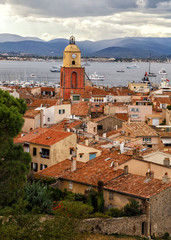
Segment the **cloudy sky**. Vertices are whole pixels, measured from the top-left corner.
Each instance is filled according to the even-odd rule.
[[[0,0],[0,33],[8,33],[17,34],[23,36],[38,37],[45,40],[50,40],[56,38],[69,38],[70,35],[74,34],[77,40],[99,40],[133,36],[146,37],[171,37],[171,0]]]

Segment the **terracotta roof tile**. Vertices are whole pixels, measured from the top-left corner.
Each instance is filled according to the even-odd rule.
[[[80,103],[76,103],[72,104],[71,109],[71,114],[77,116],[85,116],[89,115],[90,111],[90,109],[91,105],[87,102],[78,102]]]
[[[73,133],[61,131],[59,131],[52,129],[44,128],[40,128],[36,130],[31,132],[31,133],[22,137],[18,139],[16,139],[15,143],[28,142],[43,145],[50,146],[73,134]]]
[[[33,118],[39,114],[41,112],[38,110],[27,110],[25,114],[24,113],[24,117],[29,118]]]
[[[120,120],[128,121],[128,117],[129,119],[128,114],[129,113],[117,113],[115,114],[117,118],[122,119]]]
[[[43,177],[45,177],[60,178],[61,177],[67,173],[70,173],[71,171],[71,160],[67,159],[63,161],[51,166],[47,168],[37,172],[37,173],[33,174],[36,176]],[[84,167],[85,163],[78,161],[76,163],[77,169],[79,169],[83,167]]]
[[[72,173],[64,175],[63,178],[74,181],[81,182],[86,184],[97,185],[98,181],[103,181],[104,183],[105,184],[112,179],[119,176],[119,175],[123,174],[123,170],[119,169],[118,171],[114,170],[113,163],[117,161],[117,162],[122,163],[130,159],[130,157],[125,155],[118,154],[117,152],[111,153],[107,151],[104,151],[104,153],[98,157],[87,162],[84,168],[82,168]]]
[[[171,187],[171,183],[165,184],[167,183],[162,183],[162,181],[158,179],[155,179],[147,180],[146,177],[133,174],[129,174],[121,176],[119,178],[111,180],[111,181],[106,184],[105,188],[116,191],[141,197],[145,198],[149,198],[164,190],[169,187]]]
[[[52,106],[57,105],[58,101],[57,99],[33,99],[33,102],[32,103],[28,105],[28,107],[32,107],[36,108],[41,106],[45,107],[44,106],[48,107]]]
[[[145,123],[141,122],[137,123],[134,122],[128,123],[125,122],[124,124],[127,128],[128,129],[134,133],[136,137],[141,136],[158,136],[157,132]]]

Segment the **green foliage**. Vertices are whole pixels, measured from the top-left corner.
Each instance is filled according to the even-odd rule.
[[[167,232],[163,235],[163,239],[165,240],[168,240],[170,236],[168,232]]]
[[[27,107],[23,100],[21,99],[17,99],[10,95],[8,92],[0,90],[0,127],[1,137],[0,139],[6,139],[10,137],[15,137],[20,131],[24,122],[24,121],[22,118],[22,116],[25,112],[27,108]]]
[[[99,212],[103,213],[104,211],[104,203],[103,192],[98,194],[97,206],[98,212]]]
[[[117,208],[111,208],[108,212],[109,216],[113,217],[117,217],[115,218],[123,216],[123,212],[122,208],[121,210]]]
[[[133,216],[140,215],[142,212],[142,210],[140,206],[139,202],[134,199],[130,199],[128,204],[124,207],[124,215],[127,216]]]
[[[14,145],[12,141],[13,140],[8,140],[8,144],[6,144],[5,149],[0,151],[0,205],[3,206],[10,204],[16,199],[20,196],[21,192],[19,191],[26,181],[26,176],[30,168],[30,166],[31,158],[29,154],[24,152],[22,146],[20,145]]]
[[[37,213],[49,213],[51,212],[52,202],[47,186],[44,186],[42,185],[38,182],[33,182],[32,184],[28,183],[26,183],[24,190],[25,195],[24,198],[28,203],[27,208],[28,211],[33,211],[33,210]]]
[[[88,191],[87,196],[87,203],[91,206],[92,206],[94,210],[93,211],[93,212],[97,212],[98,210],[98,194],[95,190],[91,189],[93,190]]]
[[[167,108],[169,110],[171,110],[171,105],[168,105]]]
[[[56,210],[55,213],[55,214],[60,216],[64,215],[65,216],[69,216],[73,218],[79,219],[83,219],[88,217],[93,211],[93,207],[86,204],[84,204],[81,202],[64,201],[60,202],[60,204],[62,207]]]
[[[16,136],[20,131],[23,124],[22,114],[26,111],[26,105],[23,100],[12,97],[8,92],[0,90],[0,205],[3,206],[11,204],[17,199],[20,194],[20,189],[26,181],[26,176],[29,170],[29,166],[31,161],[30,155],[24,152],[22,146],[14,145],[12,138]]]

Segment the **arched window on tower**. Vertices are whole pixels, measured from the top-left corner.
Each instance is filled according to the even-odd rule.
[[[73,59],[72,64],[73,65],[75,65],[75,61]]]
[[[76,72],[72,72],[71,77],[71,88],[77,88],[77,73]]]

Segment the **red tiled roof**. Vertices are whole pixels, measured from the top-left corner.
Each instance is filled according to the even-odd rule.
[[[39,114],[41,112],[38,110],[27,110],[25,114],[24,113],[24,117],[29,118],[33,118]]]
[[[83,122],[80,120],[72,120],[74,121],[70,120],[64,120],[50,127],[53,129],[59,130],[63,130],[65,127],[70,129],[74,128],[78,126],[79,127]]]
[[[50,146],[73,134],[74,133],[69,132],[59,131],[52,129],[48,129],[40,128],[36,130],[27,135],[20,138],[18,140],[16,139],[15,143],[28,142],[43,145]]]
[[[117,162],[122,163],[130,159],[130,157],[125,155],[118,154],[117,152],[113,153],[111,153],[107,151],[106,150],[103,154],[98,157],[87,162],[84,168],[79,169],[72,173],[64,175],[63,178],[70,180],[93,185],[97,185],[98,181],[103,181],[104,183],[105,184],[112,179],[113,179],[123,174],[123,170],[119,169],[118,171],[114,170],[113,163],[117,161]]]
[[[59,178],[63,176],[63,175],[71,172],[71,160],[67,159],[63,161],[53,165],[34,174],[35,176],[46,177]],[[76,161],[77,170],[78,169],[79,169],[83,167],[84,167],[85,163],[78,161]]]
[[[116,179],[111,180],[111,181],[106,184],[105,188],[116,191],[141,197],[145,198],[149,198],[154,195],[164,190],[169,187],[171,187],[171,183],[165,184],[167,183],[162,183],[162,181],[158,179],[155,179],[147,180],[146,177],[133,174],[126,174],[128,175],[123,175]]]
[[[71,114],[77,116],[85,116],[89,115],[90,109],[90,104],[87,102],[78,102],[80,103],[76,103],[72,104],[71,109]]]
[[[58,101],[57,99],[34,99],[32,103],[27,106],[30,107],[36,107],[34,108],[38,107],[43,106],[49,107],[55,105],[57,105]]]
[[[117,113],[115,114],[117,118],[125,121],[128,121],[128,113]]]
[[[145,123],[141,122],[137,123],[134,122],[128,123],[125,122],[124,124],[127,128],[128,129],[136,135],[134,136],[156,136],[156,137],[158,136],[157,132]]]

